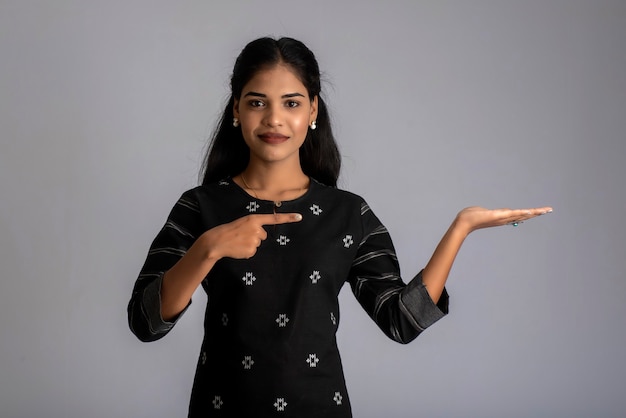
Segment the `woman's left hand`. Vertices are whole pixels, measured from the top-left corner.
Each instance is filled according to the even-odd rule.
[[[525,209],[511,209],[507,208],[497,209],[488,209],[475,206],[465,208],[459,212],[456,218],[457,226],[462,227],[468,234],[476,230],[485,228],[506,225],[511,225],[516,226],[521,223],[532,218],[552,212],[552,207],[545,207]]]
[[[442,293],[453,263],[456,256],[465,238],[473,231],[484,228],[506,225],[511,225],[515,226],[522,222],[541,215],[552,212],[552,207],[545,207],[526,209],[488,209],[480,207],[467,207],[458,213],[453,223],[436,248],[430,260],[425,267],[422,274],[422,280],[432,300],[437,303]]]

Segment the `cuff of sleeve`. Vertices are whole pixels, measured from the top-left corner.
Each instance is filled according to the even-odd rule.
[[[420,330],[424,330],[447,314],[448,310],[449,296],[445,288],[437,304],[434,303],[422,281],[422,272],[420,271],[407,285],[400,297],[401,302],[406,312],[412,319],[416,327]]]
[[[188,308],[191,303],[191,300],[185,309],[170,321],[166,321],[162,318],[161,311],[161,289],[164,272],[161,272],[157,280],[155,280],[144,288],[142,301],[148,322],[151,334],[162,334],[171,330],[178,320]]]

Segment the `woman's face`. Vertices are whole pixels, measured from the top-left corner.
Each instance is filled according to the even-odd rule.
[[[299,163],[299,149],[304,142],[311,122],[317,119],[317,96],[311,100],[305,87],[288,66],[279,64],[273,67],[260,71],[244,86],[240,98],[234,101],[234,116],[239,119],[243,137],[250,150],[250,163],[258,162],[275,163],[287,161]]]

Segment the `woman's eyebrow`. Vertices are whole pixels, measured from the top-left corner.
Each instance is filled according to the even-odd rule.
[[[244,95],[244,97],[248,97],[249,96],[266,98],[267,96],[266,94],[250,91]],[[303,94],[299,93],[295,92],[297,93],[290,93],[282,95],[281,98],[303,97],[305,97]]]
[[[302,94],[300,93],[295,92],[297,93],[292,93],[283,95],[282,98],[300,97],[306,97]]]
[[[268,97],[264,94],[255,92],[252,91],[245,94],[244,97],[252,96],[259,97],[264,97],[262,98]]]

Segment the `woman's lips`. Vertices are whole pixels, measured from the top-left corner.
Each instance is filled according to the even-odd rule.
[[[290,138],[286,136],[281,134],[273,133],[264,133],[266,134],[261,134],[257,136],[263,141],[269,144],[278,144],[283,142],[289,139]]]

